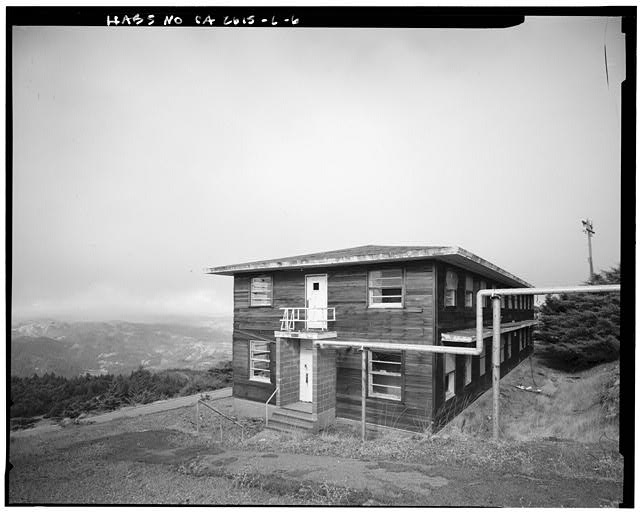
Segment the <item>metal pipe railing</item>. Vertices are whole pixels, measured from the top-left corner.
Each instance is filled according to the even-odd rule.
[[[319,308],[295,307],[288,308],[279,308],[283,311],[283,315],[281,319],[281,331],[290,331],[295,330],[295,323],[304,323],[304,329],[307,329],[310,322],[319,324],[324,323],[323,329],[327,328],[326,322],[332,322],[336,320],[335,315],[335,307]],[[310,318],[309,312],[316,312],[320,313],[319,318]],[[301,318],[301,312],[304,312],[304,316]]]
[[[499,410],[500,350],[501,297],[509,295],[540,295],[566,293],[592,293],[620,291],[620,284],[615,285],[591,285],[567,287],[491,289],[485,289],[477,291],[476,310],[476,342],[475,347],[455,347],[436,345],[407,344],[369,341],[314,340],[313,345],[323,348],[324,346],[339,347],[351,347],[385,350],[407,350],[411,351],[478,356],[484,351],[483,330],[483,313],[482,298],[486,296],[492,298],[493,326],[492,362],[493,372],[492,384],[494,413],[493,418],[493,436],[496,441],[500,435],[498,426]],[[363,422],[363,440],[364,438],[364,420]]]
[[[237,425],[241,428],[241,440],[244,441],[244,426],[240,423],[232,418],[206,403],[200,398],[196,403],[196,433],[199,434],[200,430],[200,416],[199,405],[201,404],[213,412],[219,415]],[[222,423],[220,423],[220,439],[222,442]]]
[[[270,396],[265,403],[265,427],[268,426],[268,405],[269,403],[279,390],[278,386]]]

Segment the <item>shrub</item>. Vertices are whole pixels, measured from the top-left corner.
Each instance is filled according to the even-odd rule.
[[[542,351],[548,363],[554,366],[561,366],[571,371],[577,371],[602,363],[613,361],[619,358],[620,340],[620,293],[589,293],[587,294],[571,294],[549,295],[540,309],[540,324],[536,334],[537,339],[545,343]],[[620,284],[620,265],[612,269],[596,275],[585,284]]]

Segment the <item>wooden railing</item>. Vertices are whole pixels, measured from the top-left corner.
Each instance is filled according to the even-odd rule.
[[[281,321],[281,331],[291,331],[300,330],[300,328],[296,329],[296,324],[302,324],[304,330],[313,329],[327,330],[327,323],[335,321],[335,308],[310,308],[300,307],[298,308],[279,308],[284,312]]]

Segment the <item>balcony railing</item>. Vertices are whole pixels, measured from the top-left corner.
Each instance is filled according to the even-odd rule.
[[[335,322],[335,308],[302,308],[279,308],[284,312],[281,321],[281,331],[294,331],[316,329],[323,330],[327,330],[328,322]]]

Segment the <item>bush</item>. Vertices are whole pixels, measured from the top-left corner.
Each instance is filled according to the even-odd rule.
[[[589,293],[587,294],[571,294],[549,295],[540,309],[540,323],[535,337],[544,344],[541,352],[551,366],[559,366],[570,371],[576,371],[619,359],[620,345],[620,293]],[[596,275],[585,284],[620,284],[620,265],[614,268]]]
[[[168,370],[155,373],[141,367],[127,376],[102,375],[98,376],[85,375],[69,379],[51,374],[28,377],[11,376],[11,399],[10,414],[12,418],[41,416],[57,418],[62,417],[74,418],[85,412],[114,410],[124,405],[149,403],[153,401],[226,387],[231,381],[231,362],[206,371],[184,370]]]

